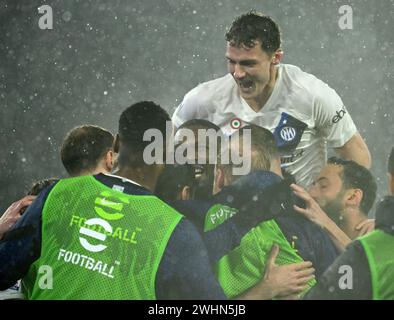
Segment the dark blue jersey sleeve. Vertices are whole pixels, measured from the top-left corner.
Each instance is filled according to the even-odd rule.
[[[176,209],[184,215],[187,219],[191,221],[200,233],[208,252],[210,262],[213,265],[222,257],[233,249],[238,246],[244,234],[250,230],[250,228],[239,228],[239,227],[232,218],[225,221],[214,229],[204,232],[205,217],[210,208],[216,204],[214,200],[212,201],[190,200],[192,201],[177,201],[171,204]],[[261,222],[261,218],[257,220]]]
[[[156,280],[156,295],[158,299],[227,299],[213,272],[210,265],[207,250],[202,240],[200,235],[193,224],[186,219],[182,219],[171,236],[158,269]]]
[[[15,282],[23,277],[27,272],[31,264],[40,256],[41,244],[41,220],[42,210],[46,199],[49,193],[55,184],[53,184],[42,191],[36,199],[28,208],[22,216],[12,228],[5,234],[0,242],[0,290],[4,290],[12,286]]]
[[[216,263],[219,259],[239,245],[244,235],[252,228],[270,217],[271,214],[267,216],[264,212],[266,208],[257,205],[253,208],[249,207],[252,211],[238,212],[236,215],[225,221],[212,230],[205,232],[203,228],[206,214],[211,207],[215,204],[215,198],[209,202],[197,201],[178,201],[174,203],[174,207],[194,223],[201,234],[208,251],[211,263]],[[294,212],[282,211],[280,216],[274,217],[282,231],[288,241],[294,244],[300,255],[304,260],[308,260],[312,262],[318,279],[333,262],[339,254],[335,246],[327,233],[318,226]]]
[[[356,240],[351,243],[346,249],[334,262],[326,271],[318,282],[317,285],[312,288],[304,298],[308,300],[368,300],[372,299],[372,288],[371,275],[368,261],[364,250],[360,242]]]
[[[205,218],[207,213],[214,203],[210,201],[196,200],[179,200],[173,201],[168,203],[179,212],[183,214],[188,220],[192,222],[199,232],[202,233],[204,229]]]
[[[222,257],[239,245],[243,236],[254,227],[263,221],[271,219],[276,216],[284,214],[290,206],[288,202],[289,197],[287,181],[286,183],[273,173],[258,171],[238,180],[232,186],[226,187],[217,195],[206,201],[197,200],[181,201],[176,201],[170,204],[189,219],[195,225],[202,236],[208,251],[211,263],[214,264]],[[207,213],[215,204],[222,204],[237,210],[239,212],[223,222],[216,227],[208,231],[203,230]]]

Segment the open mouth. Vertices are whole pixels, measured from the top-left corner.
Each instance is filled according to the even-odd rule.
[[[253,84],[254,84],[252,80],[243,80],[238,82],[239,86],[242,91],[251,91],[253,88]]]
[[[195,178],[200,178],[204,173],[204,167],[200,165],[196,165],[195,164],[194,169]]]

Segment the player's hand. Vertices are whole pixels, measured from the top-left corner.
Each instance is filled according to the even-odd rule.
[[[365,220],[356,226],[356,231],[358,231],[358,236],[362,236],[374,230],[375,228],[375,219],[367,219]]]
[[[275,262],[280,250],[278,245],[274,244],[272,247],[270,255],[267,261],[265,274],[263,279],[263,283],[267,290],[271,291],[271,299],[275,297],[276,298],[294,299],[299,294],[308,288],[308,282],[313,279],[315,270],[310,261],[284,265],[277,265]]]
[[[322,227],[326,227],[328,222],[329,218],[325,212],[321,208],[318,203],[314,200],[306,190],[299,186],[295,184],[291,184],[290,186],[295,194],[296,195],[305,201],[306,207],[305,209],[294,205],[295,211],[303,215],[308,219]]]
[[[17,221],[21,216],[26,208],[33,202],[36,197],[37,196],[34,196],[28,195],[17,201],[11,204],[9,207],[0,218],[0,240],[6,231],[7,232]]]

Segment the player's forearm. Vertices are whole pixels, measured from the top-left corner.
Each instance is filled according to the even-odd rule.
[[[327,231],[330,237],[333,241],[336,247],[342,252],[344,251],[347,245],[351,243],[352,240],[330,219],[328,217],[327,220],[324,225],[325,230]]]
[[[335,149],[340,157],[346,160],[352,160],[365,167],[369,169],[371,166],[371,155],[369,151],[368,147],[363,139],[359,133],[356,133],[344,146]]]
[[[343,159],[348,160],[352,160],[360,165],[364,166],[365,168],[370,169],[372,160],[371,161],[371,156],[369,151],[366,147],[366,149],[359,149],[355,150],[352,154],[346,153],[339,153],[339,154]]]
[[[260,282],[253,287],[247,290],[237,297],[234,299],[239,300],[269,300],[274,298],[276,294],[272,288],[263,281],[264,282]]]

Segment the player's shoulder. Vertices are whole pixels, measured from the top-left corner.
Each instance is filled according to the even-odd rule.
[[[168,253],[173,254],[176,252],[181,253],[182,256],[187,252],[196,252],[201,249],[202,243],[202,239],[200,233],[194,224],[187,218],[182,218],[179,222],[175,227],[172,233],[167,249]]]
[[[184,216],[181,212],[172,206],[171,206],[161,199],[155,195],[153,195],[153,197],[156,203],[156,206],[160,207],[162,210],[172,214],[172,215],[177,216],[180,218],[183,218]]]
[[[213,95],[218,94],[217,90],[219,89],[230,91],[236,85],[231,74],[227,74],[221,77],[217,78],[201,83],[191,90],[189,93],[202,92],[200,91],[206,92]]]
[[[295,96],[304,101],[309,101],[310,103],[300,105],[307,105],[310,107],[323,106],[327,107],[340,108],[343,104],[341,99],[337,92],[326,83],[312,74],[304,71],[297,66],[285,64],[283,65],[281,74],[282,76],[283,82]]]
[[[233,78],[231,74],[227,74],[221,77],[201,83],[191,90],[186,94],[184,99],[184,103],[191,103],[197,105],[203,105],[214,102],[222,100],[222,98],[232,94],[236,85]]]
[[[289,64],[281,64],[283,81],[293,86],[297,86],[313,94],[319,93],[319,91],[316,92],[316,89],[332,89],[324,81],[318,78],[314,75],[303,70],[297,66]]]

